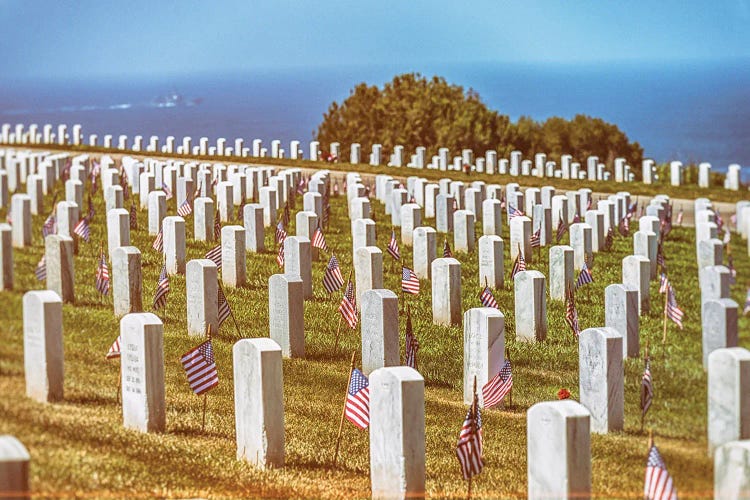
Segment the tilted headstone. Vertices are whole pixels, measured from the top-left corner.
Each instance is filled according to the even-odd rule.
[[[73,253],[73,239],[69,237],[55,234],[45,237],[45,243],[46,284],[48,289],[53,291],[66,303],[73,303],[75,300],[75,277]]]
[[[212,260],[206,259],[196,259],[188,262],[186,266],[186,291],[187,313],[187,328],[189,336],[203,336],[210,328],[212,332],[218,332],[219,328],[218,321],[218,268]]]
[[[591,432],[605,434],[612,431],[622,430],[624,425],[624,396],[623,339],[619,332],[613,328],[589,328],[580,333],[579,340],[579,381],[580,403],[589,410],[591,418]]]
[[[574,255],[574,251],[572,247],[564,245],[551,246],[549,252],[549,272],[550,280],[549,287],[550,299],[564,301],[566,300],[566,294],[568,290],[573,290],[575,285]]]
[[[425,496],[425,431],[424,408],[424,379],[417,371],[408,367],[400,366],[377,369],[369,377],[370,417],[369,437],[370,443],[370,464],[371,498],[376,499],[405,498]]]
[[[638,293],[636,289],[630,288],[622,284],[611,284],[605,288],[605,326],[614,329],[622,336],[623,352],[623,357],[637,358],[639,354],[639,324],[638,301]]]
[[[527,495],[530,500],[588,498],[591,492],[590,412],[582,405],[572,400],[568,399],[559,401],[537,403],[527,410]]]
[[[504,286],[504,264],[503,260],[504,250],[504,242],[500,236],[490,235],[486,235],[479,238],[479,280],[480,286],[489,286],[495,289],[502,289]]]
[[[280,346],[270,338],[242,339],[233,345],[235,423],[238,460],[244,460],[261,469],[282,467],[284,465],[285,451],[282,357]]]
[[[23,339],[24,367],[26,386],[26,395],[39,403],[63,401],[64,391],[64,363],[62,318],[62,302],[58,294],[50,290],[30,291],[23,295]]]
[[[304,358],[305,352],[304,313],[304,285],[302,279],[297,275],[292,276],[279,274],[274,274],[269,279],[269,335],[281,348],[283,357],[292,358]]]
[[[413,270],[419,279],[430,279],[431,275],[431,263],[437,256],[437,233],[433,227],[416,227],[413,232]]]
[[[474,389],[474,380],[476,379],[479,403],[482,407],[484,403],[481,388],[500,372],[505,360],[505,348],[504,315],[496,308],[480,307],[470,309],[464,313],[463,324],[464,328],[463,341],[464,346],[463,373],[463,398],[464,404],[471,405],[473,401]]]
[[[398,298],[394,292],[384,289],[372,289],[362,293],[361,316],[362,346],[362,371],[366,375],[379,368],[391,366],[400,365],[399,329]]]
[[[715,349],[708,357],[708,411],[707,415],[708,429],[708,452],[711,457],[716,448],[728,442],[750,438],[750,351],[738,347]]]
[[[461,264],[455,258],[437,258],[431,263],[432,283],[432,301],[433,323],[440,325],[458,325],[461,321]]]
[[[121,376],[123,422],[125,428],[145,432],[164,432],[166,427],[165,381],[164,362],[163,325],[160,319],[152,313],[132,313],[123,317],[120,322]]]
[[[514,291],[516,334],[516,339],[520,341],[532,342],[545,340],[547,333],[546,300],[546,294],[545,277],[541,272],[532,270],[518,272],[514,278]]]
[[[133,246],[121,246],[114,250],[112,257],[112,282],[114,314],[118,317],[135,312],[141,312],[143,308],[142,301],[142,284],[141,253],[139,249]]]

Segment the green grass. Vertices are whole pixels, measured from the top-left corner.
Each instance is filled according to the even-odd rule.
[[[99,242],[106,244],[102,198],[98,192],[91,244],[82,243],[75,259],[77,305],[64,305],[65,402],[46,406],[25,398],[21,302],[23,291],[43,288],[32,272],[43,252],[40,227],[47,214],[34,217],[33,247],[15,251],[15,290],[0,294],[0,432],[15,435],[29,448],[32,458],[31,485],[38,496],[285,497],[369,497],[369,454],[367,433],[345,424],[338,468],[330,468],[331,457],[342,406],[351,352],[360,350],[360,332],[341,327],[341,350],[333,353],[340,295],[326,296],[321,284],[326,257],[313,264],[316,298],[305,303],[306,359],[283,361],[286,438],[286,467],[262,472],[236,459],[233,404],[231,348],[237,338],[268,336],[267,277],[279,272],[274,251],[247,255],[248,285],[226,291],[240,328],[239,335],[230,319],[223,325],[214,342],[221,385],[209,393],[206,432],[201,432],[201,399],[191,394],[178,358],[197,343],[186,334],[185,276],[172,277],[165,329],[167,432],[151,436],[125,430],[117,397],[119,362],[103,358],[119,331],[119,320],[112,315],[111,297],[100,301],[93,284]],[[669,342],[663,347],[661,303],[657,282],[652,282],[653,311],[641,319],[641,345],[651,341],[655,400],[647,419],[682,497],[712,496],[712,462],[706,451],[706,377],[702,369],[699,290],[692,228],[675,228],[664,247],[678,302],[685,312],[685,331],[669,325]],[[554,399],[561,386],[578,395],[578,347],[563,319],[564,305],[548,300],[548,339],[537,344],[515,342],[513,297],[508,277],[510,262],[506,244],[506,287],[495,294],[505,318],[506,339],[514,364],[513,407],[486,411],[484,417],[486,470],[474,481],[474,494],[485,497],[526,496],[526,410],[537,402]],[[466,491],[453,450],[465,409],[462,403],[462,328],[432,326],[429,282],[423,281],[421,295],[407,299],[412,308],[415,332],[420,341],[419,365],[426,382],[425,396],[427,488],[431,497],[464,496]],[[625,359],[625,431],[591,438],[593,490],[598,497],[641,497],[648,435],[640,430],[639,387],[643,360]],[[632,239],[616,237],[613,251],[595,254],[594,283],[579,291],[577,303],[582,328],[604,325],[604,287],[621,281],[621,259],[632,252]],[[332,198],[332,225],[325,238],[340,260],[345,277],[351,268],[351,239],[345,197]],[[146,211],[138,213],[140,229],[131,235],[131,242],[143,252],[144,305],[152,301],[161,261],[146,230]],[[462,265],[462,309],[480,306],[477,255],[456,254]],[[372,201],[378,222],[378,247],[384,249],[391,231],[381,203]],[[384,287],[399,291],[400,272],[391,272],[390,256],[385,255]],[[201,258],[213,244],[188,240],[187,259]],[[736,252],[735,264],[740,277],[750,276],[750,262],[744,252]],[[528,266],[548,275],[547,248]],[[732,299],[744,303],[744,282],[732,286]],[[747,319],[740,318],[740,345],[748,345]],[[411,267],[411,249],[402,245],[402,258]],[[273,249],[273,229],[266,230],[266,246]],[[193,217],[187,217],[188,239],[193,235]],[[405,319],[401,318],[402,350]]]

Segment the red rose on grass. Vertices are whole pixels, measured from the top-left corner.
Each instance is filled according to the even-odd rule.
[[[562,388],[558,391],[557,396],[559,400],[569,399],[571,395],[570,391],[565,388]]]

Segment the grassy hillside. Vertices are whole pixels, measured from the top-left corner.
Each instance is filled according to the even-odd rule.
[[[273,251],[247,257],[249,285],[226,291],[241,332],[228,320],[214,340],[221,385],[209,393],[206,431],[201,433],[201,399],[191,394],[178,358],[197,343],[186,335],[185,276],[172,277],[165,326],[167,433],[149,436],[123,429],[118,395],[119,362],[103,358],[120,329],[108,297],[101,301],[93,285],[99,242],[106,244],[103,200],[98,192],[91,244],[82,243],[75,260],[77,305],[64,305],[65,403],[42,405],[25,398],[21,304],[23,291],[43,288],[32,273],[43,252],[40,227],[46,215],[34,217],[33,247],[15,251],[15,291],[0,293],[0,432],[15,435],[29,448],[33,460],[31,476],[33,491],[40,496],[160,496],[169,497],[222,496],[369,497],[368,434],[346,423],[338,468],[330,467],[352,351],[360,349],[360,332],[341,328],[341,350],[333,352],[340,294],[328,297],[321,284],[326,257],[313,265],[316,299],[305,303],[306,359],[283,361],[286,438],[286,468],[263,472],[236,460],[231,347],[238,338],[268,336],[267,277],[279,271]],[[712,462],[706,451],[706,377],[701,366],[700,300],[692,229],[675,228],[665,245],[667,262],[685,318],[685,331],[670,323],[667,346],[661,346],[663,296],[658,294],[658,282],[652,282],[653,311],[641,320],[641,343],[651,340],[655,400],[647,419],[682,497],[712,496]],[[487,410],[484,415],[486,469],[473,483],[477,497],[526,496],[526,410],[536,402],[554,399],[562,386],[578,396],[578,346],[564,322],[564,304],[548,300],[548,340],[538,344],[515,343],[513,292],[507,279],[511,265],[506,245],[506,287],[494,293],[505,316],[506,340],[514,365],[513,405],[505,410]],[[429,282],[423,281],[420,296],[406,299],[413,309],[415,332],[420,342],[419,365],[426,382],[427,486],[430,496],[464,496],[466,490],[453,449],[465,412],[462,402],[462,328],[432,326]],[[641,497],[648,435],[640,430],[639,390],[642,360],[625,360],[625,432],[592,436],[593,491],[600,497]],[[621,259],[632,252],[632,238],[617,237],[612,251],[596,254],[593,283],[579,291],[577,303],[582,328],[604,325],[604,287],[621,280]],[[345,198],[332,198],[332,224],[325,237],[341,262],[345,277],[352,268],[351,241]],[[144,304],[151,304],[161,262],[146,231],[147,212],[138,213],[139,230],[130,235],[132,243],[143,251]],[[462,309],[480,306],[477,253],[456,255],[462,265]],[[739,278],[730,293],[742,305],[750,266],[746,252],[736,251],[734,256]],[[391,230],[381,204],[372,200],[378,224],[377,243],[384,250]],[[192,241],[193,217],[187,217],[188,259],[201,258],[213,244]],[[399,291],[400,274],[385,254],[385,287]],[[547,248],[528,266],[548,275]],[[749,346],[746,318],[740,320],[740,345]],[[411,249],[402,246],[402,256],[411,268]],[[273,230],[266,231],[266,246],[273,249]],[[402,351],[405,317],[401,317]]]

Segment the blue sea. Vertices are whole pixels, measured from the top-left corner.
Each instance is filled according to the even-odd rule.
[[[750,169],[750,61],[728,61],[711,63],[560,65],[483,64],[439,65],[421,68],[422,75],[442,75],[449,81],[477,91],[489,106],[516,119],[523,114],[540,120],[554,115],[569,118],[581,112],[614,123],[645,148],[645,154],[661,162],[676,159],[685,162],[709,161],[719,171],[736,162]],[[265,70],[249,74],[208,75],[204,74],[163,76],[145,79],[123,76],[115,79],[16,81],[0,76],[0,123],[81,123],[85,134],[167,135],[218,138],[272,139],[309,141],[331,102],[344,100],[354,86],[362,81],[380,85],[410,68],[361,66],[306,69]],[[191,106],[159,107],[154,99],[174,91],[198,103]]]

